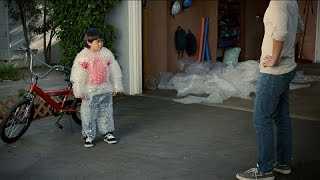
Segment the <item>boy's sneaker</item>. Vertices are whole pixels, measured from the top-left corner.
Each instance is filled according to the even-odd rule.
[[[89,148],[94,146],[94,143],[91,141],[87,139],[85,139],[84,147]]]
[[[278,165],[280,164],[276,165],[273,169],[274,172],[275,170],[275,172],[287,175],[291,173],[291,169],[289,165]]]
[[[236,176],[237,179],[242,180],[274,180],[275,178],[275,177],[272,172],[273,171],[264,173],[263,172],[259,172],[257,168],[252,168],[246,171],[241,173],[237,173]]]
[[[104,141],[108,143],[109,144],[116,144],[117,142],[117,141],[113,134],[111,133],[107,133],[104,137]]]

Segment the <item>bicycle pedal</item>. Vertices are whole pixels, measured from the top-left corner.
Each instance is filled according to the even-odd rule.
[[[60,129],[63,129],[63,126],[61,124],[57,123],[54,124]]]

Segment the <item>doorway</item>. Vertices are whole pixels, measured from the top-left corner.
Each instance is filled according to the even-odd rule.
[[[260,49],[264,34],[264,30],[263,17],[266,10],[270,1],[271,0],[261,0],[257,1],[243,0],[232,0],[228,1],[220,0],[219,3],[218,18],[219,16],[218,31],[218,45],[219,49],[218,54],[221,57],[217,59],[220,60],[223,55],[223,51],[228,48],[236,47],[240,47],[241,51],[239,61],[248,60],[259,60],[261,51]]]

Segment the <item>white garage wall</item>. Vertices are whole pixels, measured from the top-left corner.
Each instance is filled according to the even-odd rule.
[[[115,9],[107,16],[106,21],[111,24],[117,28],[117,39],[115,43],[116,53],[117,59],[122,69],[123,75],[123,81],[126,95],[127,94],[133,95],[142,93],[142,45],[141,12],[141,1],[121,1]]]
[[[129,46],[128,17],[128,1],[121,1],[115,8],[111,13],[111,14],[107,16],[106,21],[110,24],[116,27],[117,35],[116,40],[114,46],[116,50],[114,53],[121,67],[123,75],[123,82],[125,90],[129,90],[129,54],[128,50]]]

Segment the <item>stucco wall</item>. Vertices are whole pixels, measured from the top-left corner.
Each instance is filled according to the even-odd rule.
[[[114,45],[115,49],[114,53],[121,67],[123,76],[123,82],[125,90],[129,90],[129,59],[130,61],[129,54],[129,42],[128,19],[129,21],[128,14],[128,1],[121,1],[112,11],[106,18],[106,21],[112,25],[115,26],[117,33],[117,38]]]

